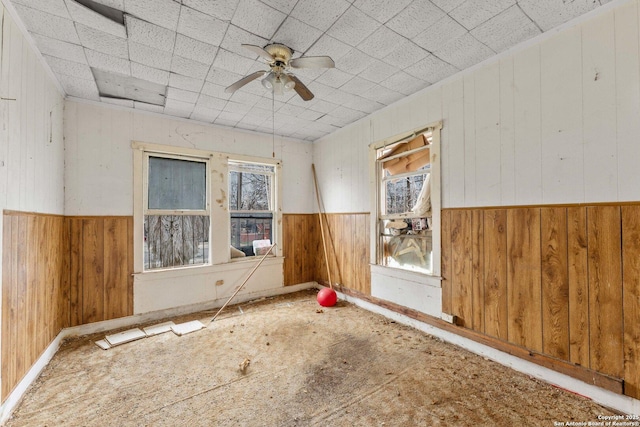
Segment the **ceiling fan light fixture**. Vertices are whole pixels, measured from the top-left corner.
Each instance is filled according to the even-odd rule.
[[[295,83],[288,74],[283,74],[280,76],[280,80],[284,83],[284,88],[286,91],[290,91],[294,89],[295,85]]]
[[[272,91],[276,83],[277,78],[274,72],[270,72],[262,81],[262,85],[267,89]]]

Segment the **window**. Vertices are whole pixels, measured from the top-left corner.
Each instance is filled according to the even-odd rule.
[[[431,160],[435,151],[440,149],[436,145],[439,140],[439,126],[425,129],[389,143],[385,142],[374,146],[376,177],[376,229],[378,235],[376,245],[376,264],[433,275],[439,273],[439,259],[434,259],[434,246],[439,249],[439,200],[432,200],[434,182],[439,183],[439,165],[432,165]]]
[[[243,252],[245,256],[252,256],[261,254],[260,247],[267,247],[274,241],[273,228],[273,220],[275,216],[275,196],[274,189],[275,169],[274,165],[229,160],[229,208],[230,214],[231,246]]]
[[[210,230],[208,160],[201,158],[153,153],[145,153],[144,224],[144,252],[143,269],[148,270],[206,264],[209,264],[209,234]]]
[[[134,273],[154,273],[148,277],[160,275],[170,277],[196,275],[211,271],[221,271],[234,257],[260,255],[265,246],[282,241],[282,210],[280,206],[281,180],[281,165],[278,160],[133,141],[134,185]],[[277,257],[282,257],[282,248],[276,246],[272,253]]]

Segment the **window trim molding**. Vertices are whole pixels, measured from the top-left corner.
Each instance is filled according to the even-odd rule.
[[[396,269],[392,267],[387,267],[378,263],[380,226],[379,216],[381,199],[379,188],[380,178],[378,168],[377,150],[386,146],[409,140],[424,132],[431,131],[432,135],[430,158],[431,163],[430,180],[431,185],[432,223],[432,247],[433,257],[431,274],[415,273],[430,277],[441,277],[441,271],[441,168],[440,161],[442,121],[436,121],[425,126],[421,126],[409,131],[403,132],[369,144],[369,168],[371,199],[371,205],[370,209],[371,215],[370,232],[372,237],[370,241],[370,262],[372,266]]]

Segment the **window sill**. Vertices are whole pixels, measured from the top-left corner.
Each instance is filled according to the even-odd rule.
[[[375,264],[370,264],[372,274],[377,274],[394,278],[432,286],[441,287],[442,277],[429,274],[416,272],[393,267],[389,267]]]
[[[205,265],[189,267],[183,267],[171,269],[166,269],[133,273],[133,276],[136,281],[151,281],[159,279],[175,278],[202,275],[213,274],[225,271],[242,270],[248,270],[255,264],[259,257],[248,257],[241,259],[233,259],[226,263]],[[262,265],[282,265],[284,261],[284,257],[267,257],[264,261]]]

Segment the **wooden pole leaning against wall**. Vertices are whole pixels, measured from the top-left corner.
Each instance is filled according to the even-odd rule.
[[[329,284],[330,288],[333,289],[333,283],[331,278],[331,274],[329,266],[327,250],[324,229],[322,208],[321,201],[315,168],[315,164],[312,164],[313,177],[316,195],[318,207],[318,213],[320,222],[320,226],[322,242],[323,246],[324,258],[328,276]]]

